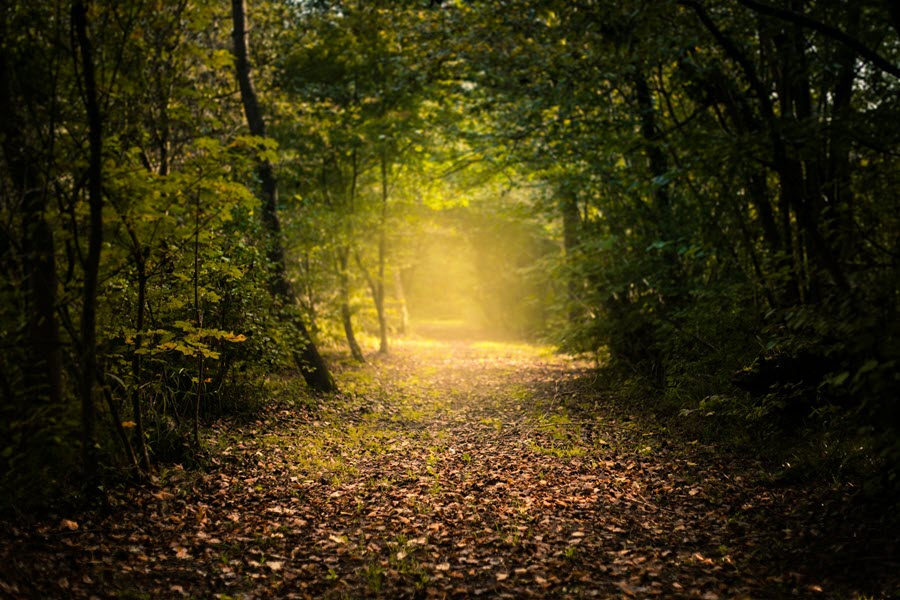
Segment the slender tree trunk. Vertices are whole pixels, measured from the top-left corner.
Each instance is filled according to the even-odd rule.
[[[804,160],[789,151],[779,132],[772,131],[776,140],[775,167],[778,172],[785,204],[791,205],[799,227],[801,250],[816,262],[840,289],[846,290],[849,286],[829,239],[820,227],[820,205],[821,183],[818,179],[820,167],[816,158]],[[800,124],[813,117],[805,51],[805,41],[801,31],[795,25],[781,36],[778,46],[781,71],[777,84],[782,120]],[[819,295],[820,271],[814,268],[807,272],[807,286],[814,301]]]
[[[379,325],[380,342],[379,347],[379,353],[386,354],[388,349],[387,320],[385,310],[385,276],[386,254],[387,218],[388,196],[388,164],[386,150],[383,149],[381,155],[381,211],[379,225],[378,260],[377,275],[375,285],[374,298]]]
[[[318,319],[318,306],[315,287],[311,276],[313,265],[312,267],[311,252],[308,250],[304,252],[302,259],[304,279],[301,295],[298,299],[303,309],[308,316],[309,320],[309,330],[314,337],[319,330]]]
[[[88,250],[84,263],[84,276],[80,335],[80,364],[81,368],[79,392],[81,403],[83,465],[86,485],[91,486],[96,482],[98,462],[95,446],[95,429],[96,411],[94,394],[97,377],[96,329],[97,289],[103,237],[102,159],[103,147],[102,115],[100,111],[93,59],[92,45],[88,36],[87,8],[83,0],[75,0],[72,5],[72,22],[77,42],[83,89],[83,97],[88,123],[89,155],[87,188],[89,209]]]
[[[354,233],[354,229],[352,216],[355,209],[359,170],[357,150],[354,146],[351,156],[351,171],[349,181],[346,188],[342,190],[341,198],[346,211],[342,224],[344,231],[344,242],[337,248],[337,260],[341,321],[352,357],[359,362],[366,363],[365,356],[356,338],[353,326],[350,302],[350,285],[349,260]],[[323,187],[327,186],[323,176]],[[356,94],[354,82],[354,96]]]
[[[146,273],[146,263],[142,248],[138,248],[134,251],[141,254],[138,260],[138,300],[136,324],[136,333],[134,341],[135,349],[132,360],[132,371],[134,379],[134,387],[131,393],[132,409],[135,425],[134,437],[140,461],[140,468],[149,472],[151,464],[145,438],[142,409],[141,386],[143,371],[142,355],[138,352],[141,348],[143,343],[143,331],[145,318],[146,294],[146,289],[148,277]]]
[[[132,446],[129,440],[121,419],[120,413],[116,403],[109,389],[104,386],[103,395],[112,419],[114,428],[126,454],[129,462],[129,466],[133,472],[140,474],[140,467]]]
[[[400,322],[399,333],[402,335],[406,335],[409,327],[409,316],[402,276],[399,268],[395,268],[394,273],[394,286],[397,299],[399,305],[400,317]]]
[[[37,207],[29,196],[43,195],[42,192],[26,192],[25,224],[26,234],[23,240],[23,245],[30,308],[28,318],[27,382],[28,394],[54,405],[58,405],[61,398],[61,358],[58,320],[56,315],[57,283],[55,254],[53,233],[44,216],[44,201],[40,198]]]
[[[660,135],[652,93],[646,76],[640,65],[635,65],[634,85],[637,107],[639,114],[641,135],[644,141],[644,150],[647,157],[649,173],[653,180],[653,204],[658,232],[663,242],[670,242],[675,239],[670,190],[668,182],[669,170],[668,158],[660,145]],[[665,267],[661,277],[664,284],[662,291],[666,299],[666,303],[659,303],[658,309],[664,320],[672,305],[677,305],[681,295],[680,290],[681,275],[679,258],[671,244],[666,244],[662,251],[662,255]],[[661,355],[654,347],[656,342],[648,337],[646,341],[647,352],[652,358],[653,375],[659,388],[665,388],[667,379],[666,368]],[[647,332],[653,332],[653,328],[647,328]]]
[[[560,190],[559,200],[563,223],[563,242],[567,265],[571,269],[575,266],[575,249],[579,242],[579,231],[581,222],[576,195],[571,189]],[[568,297],[568,318],[570,323],[578,322],[581,312],[577,307],[579,295],[580,279],[573,270],[568,273],[566,284]]]
[[[278,199],[277,183],[271,163],[267,160],[258,160],[257,173],[261,183],[262,203],[262,220],[267,233],[267,256],[270,266],[270,289],[274,296],[291,310],[296,304],[296,296],[287,277],[284,251],[281,236],[281,228],[277,210]],[[261,138],[266,136],[265,123],[255,90],[252,83],[250,62],[245,0],[232,0],[233,36],[236,76],[250,133]],[[320,392],[336,392],[337,386],[324,360],[313,342],[305,325],[297,314],[289,319],[301,338],[302,348],[294,352],[294,358],[309,387]]]
[[[856,55],[849,49],[841,46],[838,50],[837,60],[840,66],[833,88],[833,100],[828,130],[828,162],[824,185],[824,194],[828,199],[836,226],[836,245],[842,254],[846,255],[853,252],[853,240],[855,199],[851,184],[851,150],[848,133],[840,124],[849,121],[853,111],[851,102],[856,74]],[[848,34],[854,37],[858,34],[861,16],[860,5],[851,2],[847,8]],[[900,19],[900,3],[893,1],[895,17]]]
[[[738,90],[733,81],[718,69],[710,73],[698,72],[694,64],[685,62],[680,64],[682,71],[695,82],[694,100],[702,104],[709,96],[724,106],[727,119],[721,117],[722,126],[727,132],[732,126],[739,135],[755,136],[765,132],[765,127],[750,106],[745,95]],[[740,169],[749,200],[756,210],[756,217],[769,251],[774,257],[777,271],[794,273],[793,253],[784,251],[782,239],[765,174],[751,161],[746,161]],[[762,262],[752,248],[753,236],[745,223],[742,208],[733,205],[734,214],[739,218],[745,243],[760,281],[766,281],[762,268]],[[796,278],[792,278],[787,282],[784,302],[787,306],[794,304],[799,297]],[[772,307],[778,306],[779,295],[767,283],[766,296]]]
[[[778,175],[780,187],[780,207],[785,250],[789,249],[791,230],[790,211],[794,212],[799,231],[804,235],[806,247],[810,255],[830,276],[838,288],[845,291],[849,288],[849,284],[828,240],[822,235],[814,213],[814,204],[819,200],[809,197],[803,175],[803,166],[797,158],[791,154],[781,134],[785,120],[793,116],[797,101],[802,106],[808,102],[806,97],[808,89],[803,91],[798,100],[795,92],[796,81],[790,79],[785,66],[794,64],[791,60],[794,49],[805,53],[800,35],[795,34],[790,41],[782,43],[781,49],[790,48],[785,56],[783,51],[781,77],[777,79],[778,97],[783,113],[776,118],[769,87],[763,84],[753,64],[737,45],[719,29],[701,4],[693,0],[678,0],[678,3],[691,8],[730,58],[739,65],[756,97],[771,141],[774,169]],[[782,35],[783,41],[789,37]]]
[[[140,352],[143,345],[143,332],[145,324],[146,306],[146,294],[149,277],[147,270],[147,254],[149,250],[141,243],[133,226],[124,215],[120,215],[125,229],[132,243],[132,255],[137,273],[138,290],[135,323],[134,350],[131,361],[133,382],[130,396],[134,421],[133,444],[132,448],[136,447],[139,459],[138,470],[139,477],[150,470],[151,464],[145,437],[142,409],[142,398],[143,356]]]
[[[350,308],[349,297],[349,275],[348,270],[349,264],[349,247],[343,245],[338,251],[340,310],[342,323],[345,334],[352,357],[357,361],[362,363],[366,362],[365,357],[356,339],[352,323],[352,312]]]
[[[27,308],[26,325],[26,343],[23,362],[25,397],[58,406],[61,398],[61,360],[59,326],[56,312],[57,286],[55,251],[53,233],[44,215],[46,204],[45,191],[34,188],[40,184],[32,178],[33,172],[32,166],[12,164],[13,176],[17,178],[16,191],[22,195],[23,222],[22,250]]]
[[[647,156],[649,172],[653,179],[654,187],[653,197],[654,201],[654,212],[658,228],[663,241],[670,241],[672,237],[672,217],[671,200],[668,181],[669,172],[668,159],[660,144],[656,112],[650,87],[646,76],[639,65],[636,65],[634,79],[635,93],[639,115],[641,135],[644,141],[644,150]],[[678,261],[674,253],[666,253],[668,262],[673,265]]]
[[[203,310],[199,300],[199,235],[201,220],[200,194],[196,198],[195,227],[194,253],[193,260],[193,283],[194,307],[197,331],[203,329]],[[198,354],[198,375],[192,429],[193,444],[199,448],[199,430],[200,408],[204,398],[205,388],[205,363],[202,349]]]

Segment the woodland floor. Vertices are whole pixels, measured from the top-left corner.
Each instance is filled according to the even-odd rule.
[[[418,338],[396,341],[391,355],[340,372],[341,394],[313,411],[277,401],[254,421],[219,422],[207,431],[210,462],[204,469],[168,469],[150,486],[112,494],[112,505],[102,513],[55,515],[37,523],[0,523],[0,598],[359,598],[539,598],[885,598],[900,595],[897,539],[846,486],[789,485],[770,477],[757,461],[731,457],[698,443],[669,436],[656,424],[617,404],[613,394],[596,388],[590,366],[529,345],[481,341],[445,335],[442,340]]]

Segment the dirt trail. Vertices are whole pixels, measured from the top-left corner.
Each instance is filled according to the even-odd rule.
[[[397,341],[392,355],[340,374],[342,394],[311,413],[278,403],[252,424],[220,423],[208,433],[211,465],[204,473],[175,469],[163,475],[155,488],[129,491],[107,515],[60,515],[36,527],[17,527],[0,537],[0,596],[19,597],[227,598],[662,597],[705,598],[852,597],[852,586],[828,565],[843,560],[824,551],[829,510],[801,491],[758,483],[751,465],[724,467],[701,447],[671,443],[660,431],[616,411],[603,394],[591,390],[588,367],[528,345],[468,341],[461,339]],[[814,520],[805,508],[812,502],[820,511]],[[60,521],[64,516],[79,526],[74,531]]]

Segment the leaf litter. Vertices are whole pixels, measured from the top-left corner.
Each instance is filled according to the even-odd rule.
[[[106,512],[54,516],[41,522],[4,524],[0,539],[0,597],[426,598],[738,598],[891,596],[897,588],[896,541],[884,533],[881,550],[861,550],[860,539],[878,539],[876,529],[836,527],[853,502],[845,490],[790,487],[769,480],[756,462],[723,456],[697,444],[680,444],[615,405],[614,397],[592,388],[588,365],[523,344],[482,344],[457,340],[446,342],[399,340],[392,355],[340,373],[343,393],[310,412],[274,401],[253,423],[219,422],[208,430],[205,442],[211,458],[207,470],[168,469],[150,486],[113,494]]]

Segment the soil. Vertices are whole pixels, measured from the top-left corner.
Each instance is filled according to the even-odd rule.
[[[338,374],[341,394],[319,400],[315,409],[276,397],[253,421],[223,420],[205,430],[205,468],[169,467],[156,475],[152,484],[111,493],[105,510],[48,516],[37,521],[2,524],[0,532],[0,597],[19,598],[651,598],[886,598],[900,595],[897,536],[880,508],[866,503],[850,484],[789,484],[772,477],[758,461],[670,435],[662,425],[632,414],[608,391],[598,389],[592,365],[528,344],[482,340],[473,332],[431,332],[432,336],[397,340],[388,356],[373,356],[368,366],[345,366]]]

